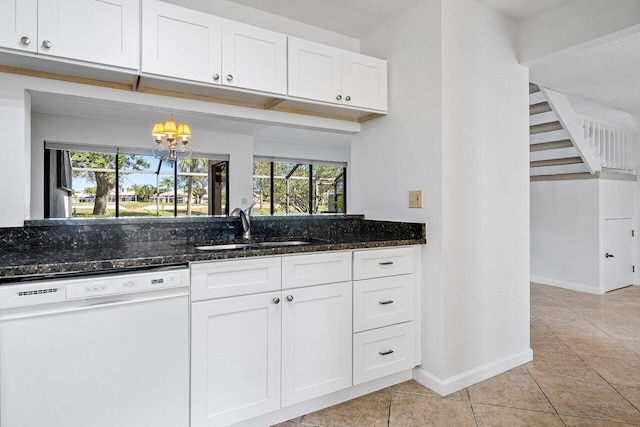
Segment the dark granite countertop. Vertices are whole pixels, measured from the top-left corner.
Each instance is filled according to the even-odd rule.
[[[173,223],[162,221],[151,224],[151,230],[148,222],[123,221],[111,222],[41,223],[28,224],[24,228],[0,229],[0,283],[12,283],[26,278],[51,277],[73,273],[104,272],[174,265],[209,260],[303,253],[310,252],[372,248],[420,244],[427,243],[423,224],[366,221],[360,216],[342,216],[328,221],[315,218],[269,219],[253,221],[254,241],[280,241],[303,240],[309,245],[208,251],[198,250],[195,246],[237,242],[245,241],[232,239],[237,233],[237,219],[220,219],[210,218],[196,223],[192,220]]]

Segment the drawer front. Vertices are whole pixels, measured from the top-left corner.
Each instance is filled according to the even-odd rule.
[[[354,385],[369,381],[409,369],[415,366],[413,359],[415,342],[413,321],[406,323],[354,334],[354,354],[353,381]]]
[[[348,281],[351,281],[351,252],[328,252],[326,253],[298,255],[283,257],[282,262],[282,288],[285,289]]]
[[[413,249],[410,247],[401,247],[397,248],[357,251],[354,253],[353,279],[356,280],[390,276],[411,273],[413,272]]]
[[[413,310],[414,274],[403,275],[358,281],[354,282],[354,332],[360,332],[365,330],[387,326],[394,324],[413,320]]]
[[[191,265],[191,301],[198,301],[208,299],[242,295],[280,290],[281,286],[281,257],[275,257],[196,263]]]

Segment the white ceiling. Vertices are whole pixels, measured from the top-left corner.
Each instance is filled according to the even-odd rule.
[[[518,20],[523,20],[539,14],[551,9],[563,6],[573,0],[475,0],[503,14],[511,16]]]
[[[530,80],[535,83],[554,90],[589,100],[629,113],[640,113],[640,33],[635,33],[616,40],[581,50],[577,52],[560,57],[541,61],[530,67]]]

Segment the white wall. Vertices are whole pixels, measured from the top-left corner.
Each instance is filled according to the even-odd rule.
[[[600,263],[599,248],[600,236],[599,232],[600,220],[599,180],[595,179],[564,181],[543,181],[531,183],[531,281],[591,293],[600,293]]]
[[[442,0],[443,37],[443,248],[445,335],[447,378],[455,389],[531,359],[529,345],[529,221],[528,70],[517,62],[517,23],[473,1],[459,0]]]
[[[372,218],[427,222],[428,243],[423,251],[422,368],[415,377],[439,393],[446,394],[529,360],[529,313],[528,90],[528,72],[517,61],[515,49],[517,32],[516,23],[475,2],[468,0],[422,1],[361,41],[361,52],[389,58],[390,97],[389,116],[364,124],[361,133],[352,138],[351,206]],[[407,190],[423,188],[425,208],[409,210]]]
[[[519,27],[519,58],[523,64],[530,64],[545,57],[552,55],[561,55],[577,48],[582,48],[614,39],[633,32],[637,32],[640,21],[640,2],[633,0],[581,0],[572,1],[561,7],[553,9],[520,22]]]
[[[163,1],[214,15],[278,32],[356,52],[359,50],[359,40],[340,34],[265,12],[226,0],[163,0]]]

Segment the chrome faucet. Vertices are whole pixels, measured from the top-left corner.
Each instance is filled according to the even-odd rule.
[[[248,240],[251,238],[251,217],[253,209],[256,204],[255,200],[249,207],[243,210],[238,207],[233,210],[229,215],[231,217],[236,217],[236,216],[240,218],[243,231],[243,236],[242,234],[243,239]]]

